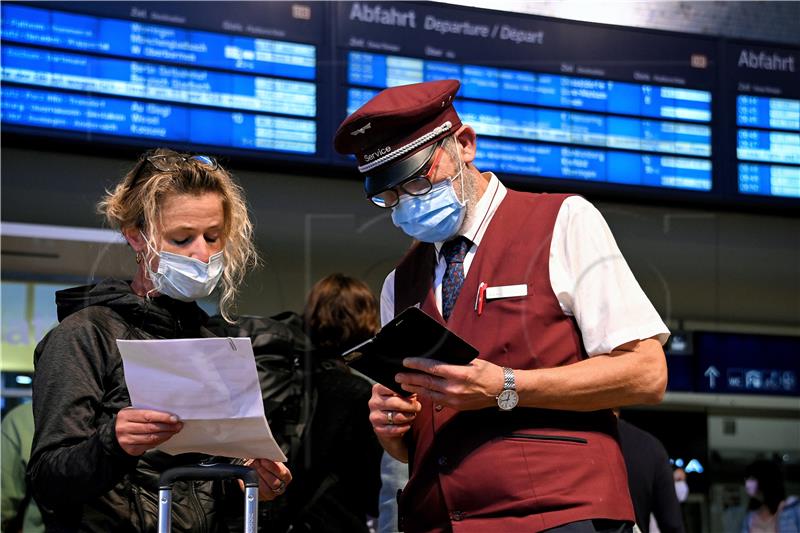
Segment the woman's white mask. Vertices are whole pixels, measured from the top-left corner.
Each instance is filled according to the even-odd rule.
[[[210,256],[207,263],[190,257],[165,251],[157,252],[151,248],[149,241],[145,238],[149,248],[159,257],[158,271],[153,271],[149,261],[145,261],[147,271],[155,291],[181,301],[194,301],[209,296],[213,291],[221,278],[224,267],[224,255],[222,251]]]
[[[745,482],[745,490],[748,496],[752,497],[756,497],[758,493],[758,482],[756,479],[748,478]]]
[[[683,480],[677,480],[679,481],[674,481],[674,485],[678,501],[682,503],[686,501],[688,497],[689,493],[689,487],[687,482]]]

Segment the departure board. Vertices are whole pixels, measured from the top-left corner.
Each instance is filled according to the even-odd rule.
[[[567,22],[441,5],[392,2],[340,2],[336,4],[338,62],[345,70],[340,75],[342,118],[385,87],[449,78],[462,81],[455,106],[463,122],[472,125],[479,137],[475,166],[506,175],[686,190],[709,194],[714,188],[713,141],[716,47],[712,40]]]
[[[324,18],[317,4],[227,2],[223,11],[218,3],[148,2],[41,2],[26,4],[3,2],[2,11],[2,126],[44,133],[59,131],[87,140],[103,139],[125,143],[135,140],[156,145],[205,145],[227,149],[322,158],[328,152],[319,139],[319,74],[317,66]]]
[[[726,77],[731,84],[726,105],[736,120],[734,128],[735,138],[729,136],[727,153],[735,157],[733,174],[737,177],[737,189],[740,194],[747,195],[800,198],[800,69],[800,50],[749,43],[729,43],[726,47]]]
[[[303,2],[17,1],[2,2],[0,88],[3,141],[26,142],[34,136],[44,148],[65,139],[93,151],[98,144],[140,147],[167,146],[188,151],[232,155],[255,162],[265,157],[290,169],[296,163],[309,163],[322,172],[357,174],[351,160],[334,153],[331,142],[338,123],[383,88],[431,80],[458,79],[462,84],[454,104],[463,122],[472,126],[479,136],[475,165],[520,188],[545,188],[657,200],[741,205],[797,206],[800,193],[800,48],[580,22],[431,2],[373,1]]]

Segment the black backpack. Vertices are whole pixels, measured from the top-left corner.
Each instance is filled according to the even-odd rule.
[[[251,316],[240,317],[234,325],[217,316],[211,318],[207,327],[218,336],[233,337],[251,337],[266,416],[274,436],[284,453],[289,459],[289,467],[302,467],[301,448],[304,433],[313,416],[316,396],[310,381],[311,375],[306,367],[311,350],[311,344],[302,327],[302,320],[296,313],[286,312],[271,318]]]
[[[297,482],[311,470],[310,447],[304,445],[308,437],[317,401],[317,394],[313,384],[314,376],[324,372],[337,371],[324,362],[315,362],[312,357],[313,347],[304,330],[301,317],[294,312],[285,312],[269,318],[250,316],[241,317],[234,325],[217,316],[211,318],[206,326],[219,337],[251,337],[265,411],[273,435],[288,459],[287,464]],[[329,474],[311,493],[303,495],[296,494],[291,483],[285,495],[259,507],[260,511],[259,525],[264,531],[297,533],[341,531],[352,532],[366,531],[365,523],[340,504],[334,494],[338,481],[335,475]]]

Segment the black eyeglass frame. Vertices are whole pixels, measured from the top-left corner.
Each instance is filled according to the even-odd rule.
[[[431,179],[439,163],[444,152],[443,143],[436,147],[434,153],[429,161],[424,167],[424,171],[407,179],[395,186],[367,198],[376,206],[383,209],[394,208],[399,202],[400,196],[398,189],[411,196],[422,196],[430,192],[433,187]]]

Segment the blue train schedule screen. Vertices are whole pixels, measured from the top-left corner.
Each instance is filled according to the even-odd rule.
[[[7,3],[2,5],[2,123],[13,127],[59,130],[77,135],[102,134],[123,143],[126,138],[152,139],[185,144],[202,144],[228,148],[318,156],[317,121],[317,46],[313,44],[187,27],[181,23],[169,24],[110,17],[104,12],[78,13],[40,7]],[[130,3],[118,8],[90,4],[75,4],[75,9],[117,9],[124,17],[138,5]],[[203,10],[204,5],[173,3],[172,9]]]
[[[795,101],[786,99],[746,96],[738,96],[737,101],[737,142],[736,151],[738,175],[738,191],[744,194],[800,198],[800,132],[800,100]],[[764,129],[751,129],[740,126],[750,126]]]
[[[737,124],[742,127],[757,127],[769,129],[779,129],[800,131],[800,100],[795,100],[783,98],[774,98],[757,96],[739,95],[737,99]]]
[[[4,81],[47,87],[168,101],[172,102],[312,117],[316,114],[316,88],[314,83],[181,67],[43,50],[9,45],[2,49],[2,77]]]
[[[164,25],[104,18],[30,7],[5,4],[2,9],[3,18],[2,29],[4,40],[70,50],[141,59],[173,62],[247,72],[310,79],[315,77],[315,46],[309,45],[172,27]]]
[[[431,60],[351,50],[347,55],[348,114],[354,111],[384,87],[448,78],[459,79],[462,84],[455,106],[463,122],[471,125],[480,136],[476,163],[479,168],[521,175],[702,191],[712,189],[712,168],[711,95],[709,91],[578,77],[474,65],[462,65]]]
[[[735,150],[730,150],[735,162],[738,190],[740,194],[763,197],[800,198],[800,74],[795,69],[800,60],[800,49],[779,48],[752,43],[730,43],[726,49],[726,57],[732,89],[728,99],[728,108],[735,116]]]
[[[220,111],[136,100],[83,95],[74,93],[13,87],[2,91],[2,119],[4,124],[32,126],[77,132],[178,142],[189,144],[196,143],[252,150],[269,150],[302,154],[314,154],[316,140],[316,126],[315,121],[240,112]]]
[[[348,80],[351,84],[379,88],[444,79],[457,79],[462,82],[461,97],[512,103],[570,108],[582,110],[706,122],[711,120],[711,94],[707,91],[582,78],[469,65],[448,64],[429,60],[361,52],[349,52],[348,57]]]

